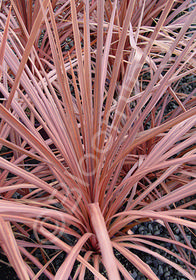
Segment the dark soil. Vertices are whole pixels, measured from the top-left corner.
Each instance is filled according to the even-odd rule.
[[[16,274],[14,270],[9,264],[9,262],[7,258],[2,254],[0,254],[0,280],[19,280],[19,279]]]

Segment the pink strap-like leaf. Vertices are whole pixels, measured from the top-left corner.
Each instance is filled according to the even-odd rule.
[[[5,28],[3,35],[2,41],[0,47],[0,78],[1,80],[2,71],[2,67],[5,51],[7,38],[9,25],[11,13],[11,7],[12,9],[11,5],[10,7],[6,23]]]
[[[6,254],[8,258],[11,265],[12,265],[16,272],[18,276],[21,280],[28,280],[29,278],[24,261],[23,260],[19,250],[14,236],[9,222],[5,222],[0,216],[0,239],[2,242],[2,248]]]
[[[57,272],[55,278],[55,280],[64,280],[68,279],[70,275],[75,261],[78,256],[79,253],[81,249],[84,244],[89,238],[92,234],[90,233],[86,233],[81,237],[77,243],[70,252],[66,259]]]
[[[110,280],[120,280],[120,277],[116,263],[116,262],[111,243],[105,223],[105,222],[100,209],[98,203],[93,203],[89,205],[89,210],[91,217],[91,221],[96,234],[96,236],[98,240],[103,260],[105,266]]]

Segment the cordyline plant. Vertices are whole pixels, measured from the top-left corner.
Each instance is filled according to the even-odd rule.
[[[194,2],[186,0],[158,0],[86,1],[36,0],[32,1],[13,0],[1,1],[0,26],[0,73],[1,77],[0,130],[1,155],[0,160],[0,238],[1,254],[5,254],[20,279],[67,279],[134,279],[132,273],[134,267],[148,279],[159,279],[152,269],[141,257],[144,253],[169,265],[188,279],[194,280],[196,268],[193,261],[196,255],[196,250],[187,236],[187,231],[194,235],[196,228],[196,167],[196,91],[192,85],[188,94],[182,91],[183,78],[194,78],[196,67],[196,34],[195,25],[196,11]],[[165,237],[141,234],[134,234],[134,227],[142,222],[160,223],[168,233]],[[174,233],[174,224],[183,237],[179,240]],[[176,252],[166,248],[167,243],[175,245]]]

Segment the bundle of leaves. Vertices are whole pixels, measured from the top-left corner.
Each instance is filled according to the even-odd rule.
[[[1,147],[0,168],[0,247],[20,279],[46,279],[108,279],[133,279],[133,267],[148,279],[159,279],[155,272],[142,258],[143,253],[169,265],[188,279],[195,279],[195,262],[196,250],[188,235],[195,236],[196,224],[196,146],[196,91],[192,82],[189,94],[182,91],[182,79],[191,77],[194,82],[196,66],[196,34],[195,25],[196,11],[194,2],[187,0],[131,0],[100,0],[88,1],[36,0],[30,1],[13,0],[1,1],[0,26],[0,95],[0,143]],[[162,225],[166,233],[165,237],[134,231],[135,227],[144,222],[154,222]],[[179,240],[174,232],[174,226],[182,236]],[[167,248],[167,244],[175,245],[176,251]]]

